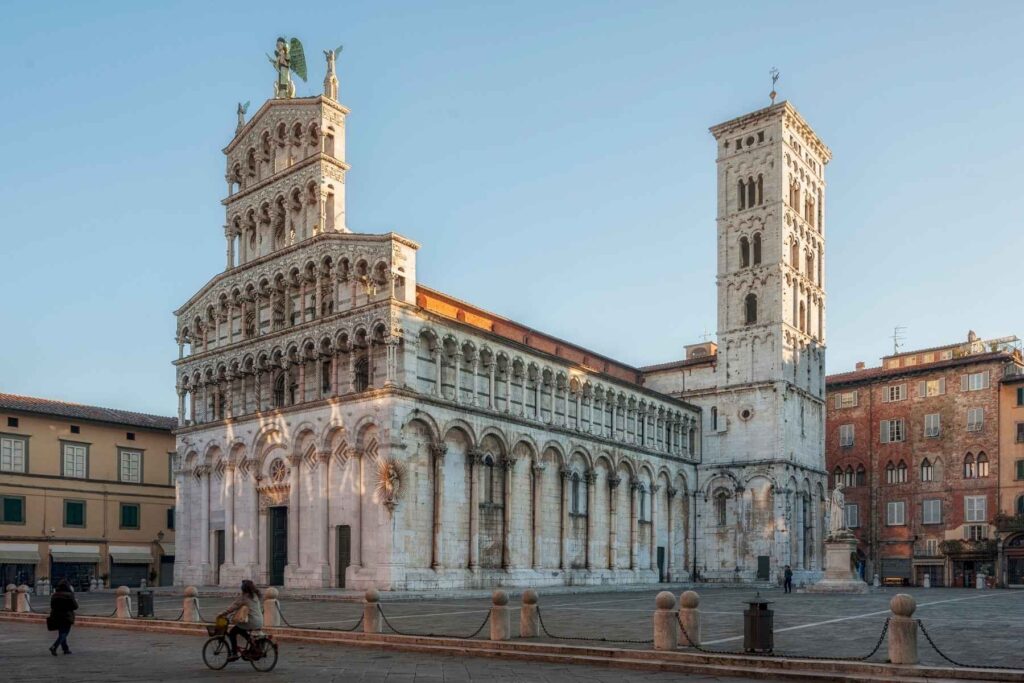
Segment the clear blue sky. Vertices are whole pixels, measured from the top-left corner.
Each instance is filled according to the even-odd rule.
[[[715,147],[707,127],[767,104],[769,67],[781,69],[780,95],[794,103],[835,153],[827,172],[828,371],[842,371],[890,351],[893,326],[906,325],[908,348],[960,340],[971,327],[984,337],[1024,332],[1017,293],[1024,242],[1021,159],[1024,154],[1024,58],[1019,48],[1024,2],[781,3],[563,2],[19,3],[5,6],[5,75],[0,97],[1,390],[167,414],[174,413],[174,310],[224,266],[222,148],[233,134],[235,102],[253,100],[253,111],[270,94],[273,74],[264,56],[279,33],[301,37],[310,59],[311,77],[298,93],[318,93],[323,75],[321,49],[345,43],[339,64],[342,100],[352,111],[348,125],[348,215],[351,228],[369,233],[395,230],[420,242],[420,282],[637,366],[674,359],[706,329],[715,331]]]

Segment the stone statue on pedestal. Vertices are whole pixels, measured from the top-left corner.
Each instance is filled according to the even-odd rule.
[[[829,504],[829,531],[828,538],[834,538],[844,534],[847,531],[845,521],[845,497],[841,485],[837,485],[833,490]]]

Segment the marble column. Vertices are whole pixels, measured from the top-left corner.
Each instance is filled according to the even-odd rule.
[[[630,482],[630,569],[634,571],[638,569],[638,522],[637,495],[642,484],[639,480],[634,478]]]
[[[596,519],[595,508],[595,492],[597,476],[593,470],[590,470],[584,474],[584,480],[586,487],[586,497],[587,501],[586,505],[587,523],[586,529],[585,564],[587,570],[590,571],[594,569],[593,560],[593,549],[592,545],[594,540]]]
[[[178,426],[185,426],[185,391],[179,387],[177,391],[178,399]]]
[[[666,581],[671,582],[673,578],[674,565],[673,561],[674,551],[674,514],[673,501],[678,491],[671,486],[666,487],[667,505],[667,534],[668,538],[666,550]]]
[[[224,471],[224,525],[225,543],[223,563],[229,566],[234,566],[234,551],[235,529],[234,517],[235,507],[235,495],[234,484],[236,467],[235,463],[226,463]]]
[[[436,346],[432,351],[435,362],[435,373],[436,375],[434,391],[434,395],[438,397],[443,397],[442,383],[443,379],[443,355],[440,346]]]
[[[330,477],[331,451],[324,450],[319,452],[318,472],[320,489],[319,494],[319,514],[320,522],[313,527],[320,526],[318,560],[323,567],[329,567],[330,563],[329,551],[330,513]]]
[[[447,446],[444,442],[430,445],[430,451],[433,457],[433,528],[432,551],[432,568],[436,571],[444,570],[442,537],[443,531],[444,496],[444,460],[447,450]]]
[[[300,532],[300,507],[302,499],[300,495],[300,472],[302,461],[302,457],[293,455],[288,458],[290,466],[289,476],[290,480],[289,493],[288,528],[288,565],[298,569],[300,548],[299,538]]]
[[[561,522],[560,545],[560,568],[564,571],[569,571],[569,555],[568,548],[570,525],[570,519],[569,515],[570,511],[571,471],[567,468],[560,469],[561,489]]]
[[[355,393],[357,389],[356,386],[356,378],[355,367],[356,359],[355,346],[350,343],[348,355],[348,374],[349,380],[348,393]]]
[[[321,354],[317,353],[315,363],[316,371],[316,375],[314,396],[316,396],[318,400],[324,398],[323,383],[323,358]]]
[[[461,403],[461,368],[463,355],[461,352],[457,352],[452,355],[454,368],[454,391],[453,400],[457,403]]]
[[[479,567],[479,511],[480,493],[479,468],[483,455],[481,451],[472,448],[467,455],[467,463],[470,470],[470,530],[469,567],[471,571],[477,571]]]
[[[191,507],[187,498],[188,494],[186,489],[187,475],[181,464],[183,457],[173,454],[175,486],[175,536],[177,547],[181,549],[175,553],[175,571],[174,582],[177,584],[183,581],[183,573],[190,562],[189,556],[192,545],[192,540],[190,534],[192,526],[186,516]]]
[[[504,500],[502,566],[506,570],[513,566],[511,536],[514,484],[515,465],[518,460],[514,457],[506,456],[502,463],[504,471]]]
[[[200,561],[203,571],[203,581],[208,580],[208,572],[211,566],[210,557],[210,467],[205,465],[198,468],[198,472],[200,480]]]
[[[617,488],[621,482],[621,478],[617,476],[614,472],[610,472],[608,480],[609,490],[609,523],[608,546],[608,569],[617,569],[617,526],[616,521],[617,498]]]
[[[547,464],[534,460],[531,469],[533,479],[532,494],[532,565],[535,570],[541,569],[542,565],[541,542],[542,526],[542,496],[543,474]]]
[[[488,399],[488,408],[492,410],[495,409],[495,361],[493,355],[488,365],[489,381],[488,390],[489,394]]]
[[[649,568],[654,571],[657,571],[656,549],[657,547],[657,534],[658,530],[657,523],[657,518],[658,506],[657,507],[658,494],[661,488],[658,484],[652,484],[650,491],[650,522],[649,529],[650,533],[649,544],[650,551]]]

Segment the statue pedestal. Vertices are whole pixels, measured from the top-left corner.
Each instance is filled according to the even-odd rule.
[[[868,593],[868,585],[856,575],[851,567],[851,554],[856,552],[857,540],[850,532],[843,530],[825,540],[825,574],[824,579],[807,588],[805,592],[816,593]]]

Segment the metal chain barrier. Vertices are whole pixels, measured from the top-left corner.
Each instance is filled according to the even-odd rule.
[[[354,625],[350,627],[326,627],[296,626],[287,621],[280,607],[280,602],[276,602],[276,609],[282,621],[287,627],[291,628],[313,630],[329,631],[352,632],[356,630],[361,626],[364,617],[361,615]]]
[[[732,655],[762,657],[771,657],[793,659],[835,661],[866,661],[876,654],[884,641],[891,619],[886,618],[876,644],[868,654],[861,656],[820,656],[787,654],[774,651],[765,652],[738,650],[714,650],[693,644],[677,611],[677,619],[681,631],[687,642],[692,644],[686,646],[707,654]]]
[[[486,615],[480,626],[471,635],[456,635],[428,633],[419,633],[403,632],[395,628],[388,620],[379,604],[377,608],[384,622],[395,634],[404,636],[423,637],[451,638],[458,639],[471,639],[477,636],[488,622],[490,618],[490,610],[488,610]]]
[[[956,667],[1000,670],[1011,671],[1020,671],[1021,669],[1017,667],[1012,667],[987,665],[966,664],[953,659],[940,650],[926,629],[921,619],[915,619],[916,622],[927,641],[939,656]]]
[[[549,631],[544,623],[539,605],[537,607],[538,622],[542,630],[547,637],[558,640],[588,641],[618,643],[637,644],[653,644],[653,639],[640,640],[616,639],[601,637],[566,636],[554,635]]]

